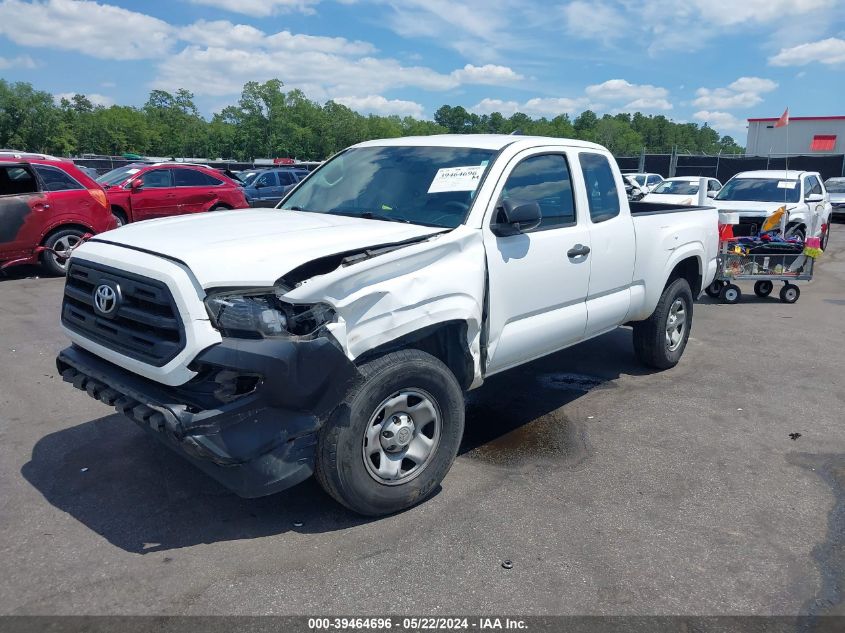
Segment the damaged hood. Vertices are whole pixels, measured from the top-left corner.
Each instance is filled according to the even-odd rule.
[[[396,243],[437,234],[447,230],[442,228],[317,213],[286,211],[274,209],[256,209],[196,214],[134,223],[99,235],[91,240],[148,251],[181,261],[188,266],[202,287],[235,286],[270,287],[280,277],[299,266],[321,257]],[[77,250],[84,256],[85,244]]]

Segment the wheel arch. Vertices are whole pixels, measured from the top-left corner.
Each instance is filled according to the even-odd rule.
[[[356,364],[365,363],[394,351],[411,348],[426,352],[444,363],[455,376],[462,389],[467,390],[474,381],[474,362],[468,340],[469,323],[461,320],[451,320],[430,325],[404,335],[369,350],[355,359]]]
[[[84,233],[95,233],[93,228],[77,222],[69,222],[65,223],[61,223],[54,225],[44,232],[39,242],[39,245],[43,246],[49,238],[58,232],[65,230],[74,229],[82,231]]]
[[[697,298],[703,289],[702,285],[703,275],[703,269],[702,262],[699,256],[695,255],[690,255],[677,262],[668,277],[662,289],[664,290],[677,279],[682,278],[687,280],[693,293],[693,297]]]

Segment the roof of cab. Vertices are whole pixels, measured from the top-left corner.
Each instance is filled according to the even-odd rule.
[[[416,136],[372,140],[359,143],[353,147],[415,146],[438,147],[453,147],[483,149],[498,151],[509,145],[518,143],[530,146],[561,145],[608,151],[602,146],[591,142],[569,139],[535,136],[484,134],[446,134],[442,135]]]

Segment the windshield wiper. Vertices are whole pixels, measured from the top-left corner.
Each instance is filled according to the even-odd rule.
[[[385,221],[405,223],[410,224],[410,220],[403,218],[393,217],[385,214],[377,213],[369,211],[364,211],[356,216],[366,219],[373,219]]]

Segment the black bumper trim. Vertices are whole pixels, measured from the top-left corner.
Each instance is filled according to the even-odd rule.
[[[192,383],[176,387],[169,387],[136,375],[74,345],[63,350],[56,359],[57,367],[63,379],[90,396],[116,408],[158,439],[238,495],[245,497],[256,497],[274,493],[301,482],[313,473],[317,430],[345,395],[350,384],[359,374],[353,364],[327,338],[309,341],[227,341],[201,353],[194,362],[208,370],[228,369],[262,375],[262,381],[254,392],[214,408],[200,410],[188,404]]]

